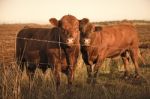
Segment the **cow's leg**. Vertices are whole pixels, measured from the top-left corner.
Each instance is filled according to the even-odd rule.
[[[36,68],[36,65],[35,64],[31,62],[27,62],[27,74],[30,80],[32,80],[34,76]]]
[[[33,79],[35,72],[36,68],[40,65],[39,64],[40,57],[34,58],[30,57],[32,58],[28,61],[27,72],[29,73],[29,77],[32,79]]]
[[[91,81],[92,75],[92,66],[90,65],[86,65],[87,69],[88,78],[87,79],[87,83],[89,83],[90,84],[92,80]]]
[[[73,66],[69,66],[68,71],[68,76],[67,74],[68,80],[68,87],[70,88],[74,79],[74,67]]]
[[[136,73],[135,77],[138,78],[139,78],[141,73],[140,72],[139,66],[138,63],[138,48],[135,48],[131,49],[131,58],[135,67],[135,75]]]
[[[37,66],[38,68],[40,61],[39,51],[37,50],[33,50],[35,51],[28,51],[25,56],[26,59],[28,63],[28,67],[29,73],[30,71],[32,76],[30,77],[34,76],[34,72],[35,72]]]
[[[45,73],[48,67],[48,58],[46,54],[45,50],[41,50],[39,54],[40,54],[40,61],[39,68],[41,68],[43,72],[44,73]]]
[[[87,67],[87,70],[88,78],[87,79],[87,83],[90,83],[88,84],[96,82],[96,79],[99,68],[100,64],[98,64],[99,62],[96,64],[92,64],[92,61],[90,66],[90,64],[85,66]]]
[[[106,55],[107,55],[106,50],[107,49],[104,49],[100,51],[102,52],[98,54],[100,55],[98,56],[96,64],[92,66],[92,75],[93,83],[97,82],[96,81],[97,76],[99,68],[103,63]]]
[[[103,54],[99,55],[97,60],[96,64],[91,66],[91,71],[92,69],[91,73],[92,71],[91,77],[92,75],[91,79],[92,77],[92,83],[95,84],[96,82],[98,71],[100,67],[103,63],[105,58],[104,59],[105,55],[104,57],[105,53],[101,53]]]
[[[60,82],[61,70],[60,71],[61,66],[58,62],[57,65],[54,66],[54,74],[56,83],[56,87],[57,91],[60,85]]]
[[[67,71],[68,73],[67,72],[68,82],[68,87],[70,88],[72,85],[73,79],[74,81],[74,76],[75,64],[77,63],[77,59],[79,55],[79,51],[80,51],[78,47],[74,47],[73,49],[75,49],[70,51],[64,50],[64,51],[66,55],[66,60],[68,67]],[[70,52],[71,52],[71,53],[70,54]]]
[[[124,78],[127,79],[128,79],[130,74],[129,71],[129,57],[127,55],[127,51],[125,52],[121,55],[122,57],[122,58],[124,65],[125,72],[124,73]]]
[[[93,72],[93,83],[96,83],[96,80],[99,68],[100,68],[104,61],[104,59],[105,58],[101,57],[100,58],[97,63],[98,64],[95,64]]]
[[[76,61],[77,61],[75,57],[70,57],[72,56],[68,57],[70,58],[69,62],[70,60],[70,65],[68,64],[69,65],[68,72],[68,76],[67,74],[68,78],[68,87],[71,87],[72,83],[74,79],[74,73]],[[74,56],[76,55],[71,55],[73,56]],[[72,54],[68,54],[70,55]]]
[[[87,73],[89,78],[91,78],[92,68],[91,67],[93,66],[89,65],[86,65],[87,69]]]

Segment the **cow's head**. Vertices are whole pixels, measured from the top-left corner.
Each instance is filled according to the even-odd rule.
[[[70,46],[76,43],[79,43],[79,37],[80,33],[79,28],[79,22],[77,18],[71,15],[67,15],[63,16],[60,20],[55,19],[57,18],[52,18],[49,20],[52,25],[61,29],[60,38],[61,38],[61,42],[65,43],[66,45]]]
[[[90,46],[95,37],[95,32],[102,30],[101,29],[101,27],[99,26],[95,26],[94,24],[90,23],[88,19],[84,18],[78,22],[80,22],[80,33],[81,31],[80,35],[81,33],[80,38],[80,42],[82,46]]]

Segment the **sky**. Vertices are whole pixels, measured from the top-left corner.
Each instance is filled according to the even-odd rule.
[[[150,0],[0,0],[0,23],[48,23],[49,18],[55,17],[55,18],[59,19],[64,15],[70,14],[75,16],[79,19],[85,18],[85,17],[90,19],[90,20],[95,22],[104,21],[123,20],[125,19],[130,20],[150,20]]]

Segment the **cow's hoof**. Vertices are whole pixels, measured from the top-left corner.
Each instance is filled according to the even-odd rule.
[[[122,78],[120,79],[127,80],[128,80],[132,77],[128,75],[124,75],[120,77]]]
[[[134,77],[135,79],[139,79],[143,77],[142,76],[138,74],[137,73]]]
[[[92,78],[92,83],[90,84],[95,85],[97,84],[97,81],[95,77],[93,80]]]
[[[125,72],[122,78],[126,80],[129,80],[131,77],[131,75],[127,72]]]
[[[97,84],[97,79],[95,78],[88,78],[87,81],[87,83],[93,85]]]
[[[131,78],[128,76],[124,76],[125,81],[126,80],[129,80]]]

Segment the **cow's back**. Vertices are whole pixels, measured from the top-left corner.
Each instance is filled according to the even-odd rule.
[[[103,29],[101,33],[102,38],[102,42],[105,42],[102,44],[107,44],[107,46],[114,47],[120,47],[124,48],[124,47],[129,45],[136,46],[137,48],[138,44],[138,34],[134,26],[130,25],[116,25],[112,26],[109,26],[103,27]]]
[[[16,44],[16,57],[18,61],[20,61],[24,60],[24,55],[33,50],[37,50],[38,49],[40,44],[43,45],[42,39],[43,40],[44,40],[48,30],[49,32],[50,30],[51,29],[41,28],[25,28],[20,31],[19,32],[17,35]]]
[[[32,51],[33,49],[33,51],[39,49],[43,48],[43,50],[46,46],[48,33],[51,33],[51,29],[45,28],[33,28],[36,30],[33,34],[32,32],[32,37],[28,40],[28,44],[27,49],[28,51]]]

